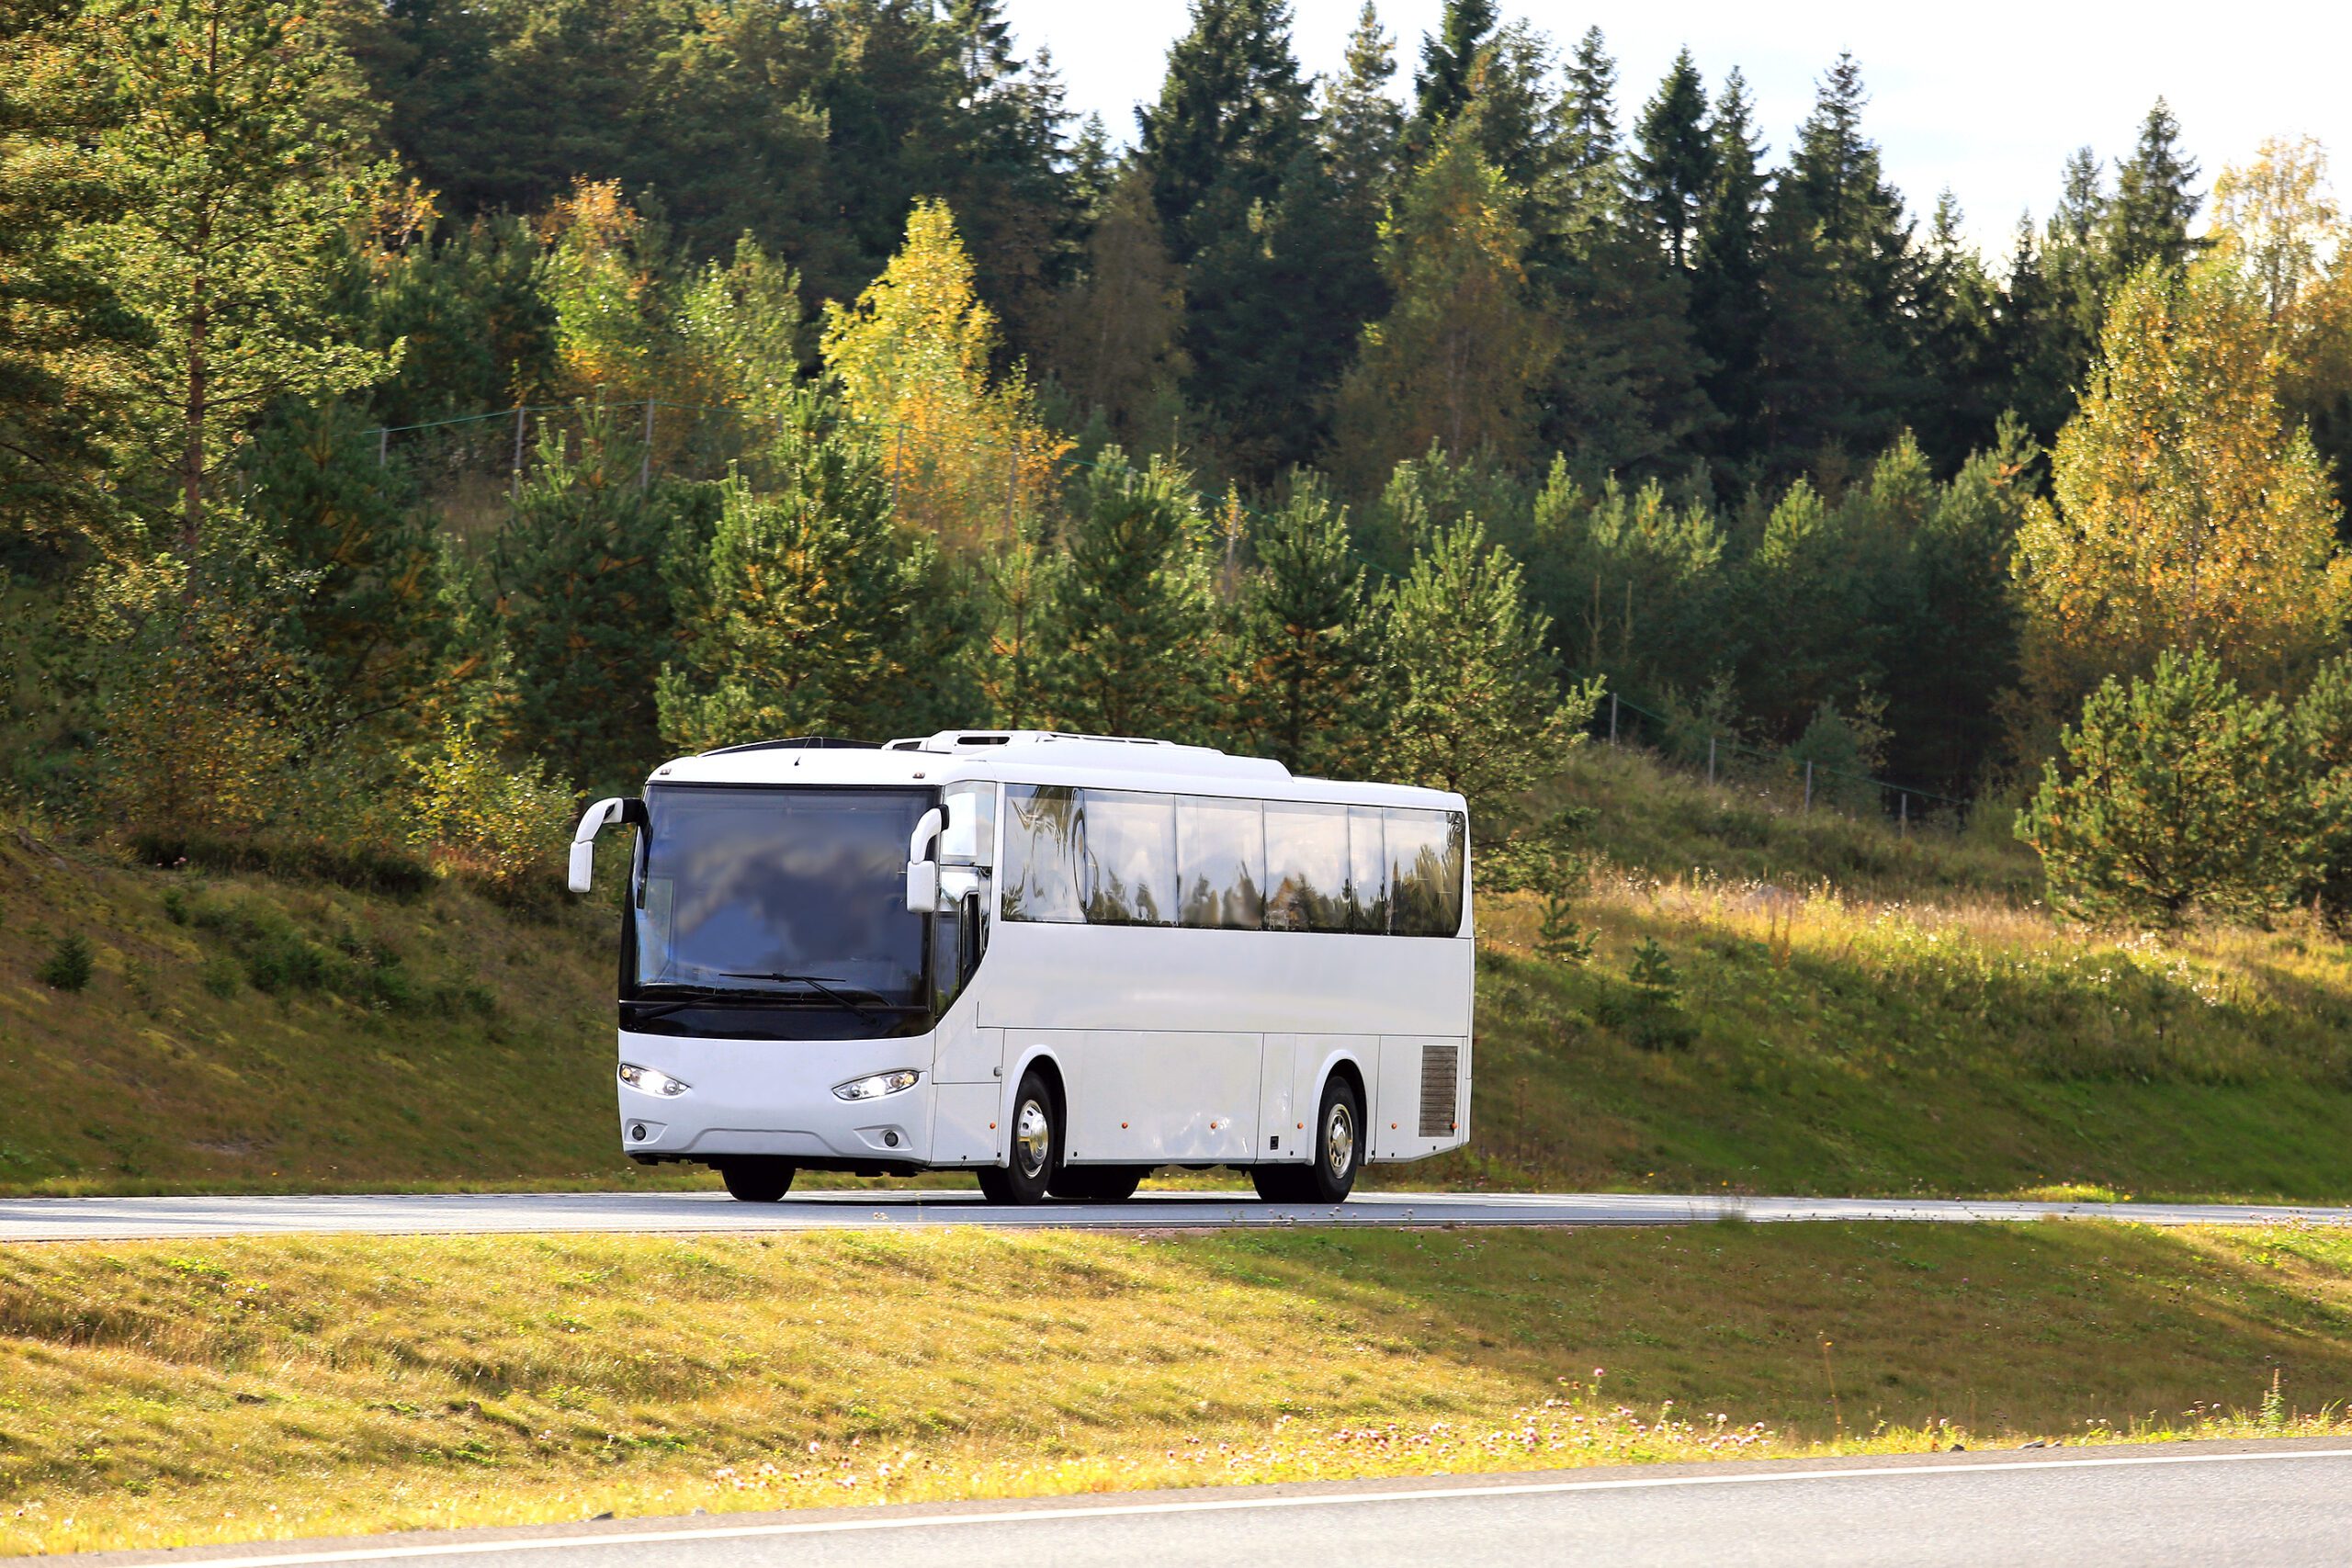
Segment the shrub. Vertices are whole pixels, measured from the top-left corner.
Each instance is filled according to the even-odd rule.
[[[446,724],[439,748],[422,760],[418,772],[418,798],[409,840],[430,855],[436,870],[473,880],[494,897],[510,903],[531,903],[554,892],[577,796],[569,784],[549,780],[537,759],[510,770],[481,736],[479,720],[469,717]]]
[[[48,959],[36,970],[36,977],[40,983],[58,990],[78,992],[85,988],[94,975],[94,954],[88,941],[78,933],[69,933],[59,942]]]
[[[2301,752],[2287,714],[2274,698],[2245,698],[2211,653],[2163,653],[2153,672],[2124,686],[2110,676],[2085,703],[2080,724],[2062,735],[2063,760],[2046,763],[2039,792],[2017,820],[2017,834],[2041,852],[2053,905],[2086,919],[2178,921],[2194,908],[2259,918],[2293,900],[2311,874],[2308,794],[2301,776]]]

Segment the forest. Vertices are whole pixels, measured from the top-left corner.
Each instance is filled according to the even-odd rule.
[[[1853,811],[1894,810],[1889,779],[1951,817],[1990,809],[2040,850],[2069,907],[2162,918],[2352,899],[2352,565],[2340,547],[2352,454],[2352,250],[2319,144],[2290,130],[2209,176],[2165,102],[2053,172],[2054,206],[1980,255],[1951,192],[1921,205],[1884,175],[1860,62],[1828,57],[1801,125],[1762,126],[1738,72],[1707,82],[1686,51],[1658,83],[1623,82],[1600,31],[1555,38],[1478,0],[1449,0],[1435,33],[1399,40],[1366,3],[1336,75],[1303,73],[1283,0],[1199,0],[1132,127],[1073,117],[1047,51],[1023,51],[996,0],[0,1],[0,671],[6,795],[20,813],[165,861],[322,864],[396,880],[419,860],[530,897],[580,791],[626,785],[677,750],[794,734],[884,738],[971,723],[1156,735],[1463,790],[1500,826],[1611,696],[1648,716],[1645,741],[1692,761],[1720,742],[1825,770]]]

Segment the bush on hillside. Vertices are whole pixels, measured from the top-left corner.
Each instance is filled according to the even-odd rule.
[[[518,768],[509,768],[481,735],[478,717],[449,720],[438,747],[421,760],[411,843],[428,854],[438,872],[468,877],[495,897],[511,904],[530,904],[550,897],[557,887],[577,795],[568,784],[548,778],[543,762],[534,758]]]
[[[2063,761],[2047,762],[2037,795],[2018,818],[2016,832],[2041,854],[2053,905],[2086,919],[2177,923],[2195,908],[2259,919],[2296,899],[2311,874],[2308,796],[2293,724],[2276,698],[2246,698],[2210,653],[2200,650],[2160,655],[2152,673],[2123,685],[2110,676],[2085,703],[2080,724],[2062,734]]]
[[[61,940],[50,956],[36,971],[36,979],[52,989],[78,992],[85,988],[94,974],[94,955],[88,941],[78,933],[69,933]]]

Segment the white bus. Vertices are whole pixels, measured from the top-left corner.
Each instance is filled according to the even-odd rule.
[[[1458,794],[1292,777],[1280,763],[1164,742],[1046,733],[953,731],[880,747],[794,739],[729,748],[662,764],[638,798],[600,801],[582,817],[571,854],[571,887],[588,891],[597,832],[617,823],[638,828],[620,940],[618,1100],[624,1150],[637,1161],[707,1163],[739,1200],[776,1201],[801,1169],[886,1174],[969,1168],[993,1201],[1124,1200],[1155,1167],[1244,1168],[1267,1200],[1339,1201],[1366,1161],[1411,1161],[1462,1145],[1469,1135],[1474,954],[1466,809]]]

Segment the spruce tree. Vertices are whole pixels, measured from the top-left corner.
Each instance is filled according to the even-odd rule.
[[[1743,75],[1736,68],[1725,78],[1708,126],[1712,175],[1696,227],[1690,300],[1693,342],[1703,362],[1700,376],[1702,391],[1724,423],[1706,447],[1739,472],[1762,442],[1758,377],[1769,306],[1763,285],[1761,238],[1768,182],[1760,165],[1764,149],[1754,126],[1751,103]]]
[[[2195,250],[2188,231],[2202,199],[2192,188],[2200,173],[2197,163],[2179,150],[2179,125],[2160,96],[2143,121],[2133,154],[2119,167],[2116,193],[2102,215],[2101,233],[2109,286],[2118,286],[2150,264],[2178,269]]]
[[[1424,147],[1433,142],[1440,129],[1461,114],[1470,102],[1479,59],[1492,42],[1500,18],[1493,0],[1445,0],[1437,32],[1423,36],[1420,64],[1415,73],[1414,133],[1417,142]]]
[[[1274,200],[1296,154],[1308,142],[1308,94],[1291,47],[1291,10],[1285,0],[1196,0],[1191,28],[1171,46],[1158,103],[1138,108],[1138,157],[1150,176],[1154,198],[1173,254],[1183,265],[1247,225],[1251,208]]]
[[[1040,719],[1050,727],[1092,733],[1200,740],[1211,734],[1211,702],[1222,664],[1205,540],[1206,525],[1185,473],[1159,458],[1138,470],[1115,447],[1106,450],[1077,482],[1061,558],[1053,564],[1034,635],[1033,692]]]
[[[1715,177],[1715,151],[1706,123],[1708,106],[1704,85],[1688,48],[1681,50],[1657,91],[1644,107],[1636,127],[1637,151],[1634,160],[1638,197],[1672,266],[1680,272],[1694,261],[1700,226]]]
[[[1371,0],[1366,0],[1347,46],[1340,73],[1325,84],[1317,109],[1317,137],[1328,175],[1339,247],[1322,260],[1341,279],[1336,288],[1350,333],[1385,311],[1388,300],[1378,265],[1378,228],[1399,173],[1404,130],[1403,115],[1387,90],[1396,70],[1393,48]]]

